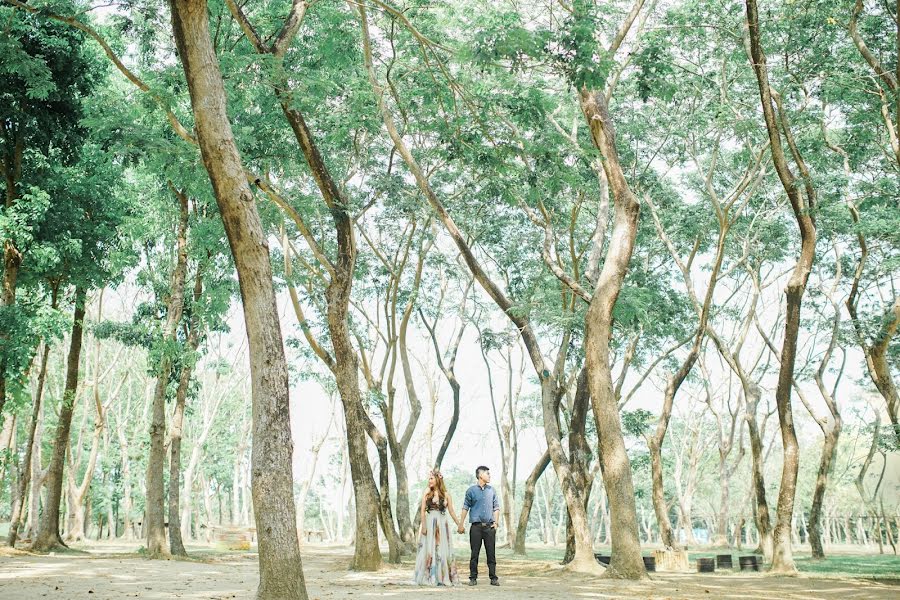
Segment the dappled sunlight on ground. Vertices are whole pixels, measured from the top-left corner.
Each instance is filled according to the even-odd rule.
[[[303,548],[304,571],[311,598],[320,600],[374,598],[457,597],[489,590],[491,597],[506,599],[621,599],[670,600],[694,598],[726,598],[760,600],[886,600],[900,597],[900,587],[895,579],[876,580],[841,576],[830,572],[826,577],[807,573],[794,578],[735,572],[700,575],[692,573],[658,573],[651,580],[636,582],[610,581],[567,572],[553,560],[516,557],[501,553],[497,560],[502,587],[490,588],[486,575],[476,589],[464,585],[455,589],[423,588],[412,584],[412,558],[405,558],[401,565],[387,565],[375,573],[349,572],[347,568],[353,555],[348,547],[306,544]],[[258,578],[255,553],[221,552],[209,547],[189,547],[193,560],[148,560],[136,553],[136,545],[92,543],[81,547],[89,552],[48,555],[0,553],[0,600],[37,600],[43,598],[90,598],[94,600],[117,600],[121,598],[207,600],[254,597]],[[467,561],[459,560],[460,574],[465,584]]]

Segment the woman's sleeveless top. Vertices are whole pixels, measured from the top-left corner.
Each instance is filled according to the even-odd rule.
[[[432,494],[426,501],[426,510],[429,511],[436,510],[442,513],[446,510],[446,505],[445,500],[442,496],[437,502],[434,501],[434,497]]]

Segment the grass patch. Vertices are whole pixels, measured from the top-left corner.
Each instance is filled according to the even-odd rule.
[[[560,563],[565,553],[564,548],[544,548],[539,546],[537,547],[526,547],[526,556],[514,555],[511,549],[507,548],[497,549],[498,558],[506,560],[537,560]],[[465,548],[463,553],[468,556],[468,548]]]
[[[814,560],[808,555],[795,556],[795,560],[798,570],[804,573],[817,574],[842,575],[862,577],[883,578],[900,578],[900,556],[888,555],[843,555],[839,554],[827,556],[824,560]]]
[[[823,560],[812,560],[810,553],[795,553],[794,558],[799,571],[806,574],[873,578],[880,579],[900,579],[900,557],[891,554],[879,555],[857,554],[832,554]],[[526,547],[526,557],[515,556],[509,548],[497,549],[498,559],[513,561],[526,560],[548,561],[554,563],[560,563],[565,553],[564,547],[543,547],[539,545]],[[699,558],[714,558],[720,554],[732,554],[733,562],[736,571],[739,564],[739,557],[754,554],[748,548],[738,551],[732,548],[711,548],[688,552],[689,560],[693,564]],[[597,547],[594,552],[610,555],[610,547]],[[467,554],[467,550],[460,547],[457,551],[457,558]],[[655,548],[645,548],[641,554],[650,556]],[[758,554],[761,565],[762,556]]]

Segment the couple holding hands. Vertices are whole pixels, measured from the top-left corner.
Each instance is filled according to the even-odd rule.
[[[491,585],[500,585],[496,572],[495,541],[499,519],[499,502],[493,488],[489,485],[491,477],[487,466],[479,466],[476,470],[476,483],[467,489],[461,513],[458,519],[451,498],[447,492],[443,477],[438,469],[432,470],[421,504],[421,524],[414,578],[418,585],[451,586],[459,583],[451,536],[450,517],[457,524],[456,533],[464,533],[464,523],[468,512],[470,524],[469,535],[471,552],[469,568],[469,585],[477,585],[479,555],[483,544],[486,552],[488,569]]]

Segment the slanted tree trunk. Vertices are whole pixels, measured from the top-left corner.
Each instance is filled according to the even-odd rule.
[[[65,386],[62,398],[51,460],[47,477],[47,499],[38,526],[38,531],[32,546],[33,551],[47,552],[61,546],[65,546],[59,531],[64,469],[74,408],[75,397],[78,384],[83,331],[83,322],[85,314],[86,291],[80,284],[75,287],[74,313],[67,365]]]
[[[116,431],[121,452],[122,486],[122,503],[121,510],[123,525],[123,532],[122,537],[127,541],[134,540],[134,528],[132,520],[133,505],[132,500],[132,484],[128,437],[126,429],[126,421],[130,404],[127,400],[125,406],[119,410]]]
[[[824,376],[838,339],[840,323],[840,307],[832,295],[836,288],[840,277],[840,266],[838,270],[830,296],[834,313],[831,339],[814,377],[819,391],[829,410],[831,419],[821,418],[810,410],[810,414],[821,428],[824,438],[809,517],[809,521],[806,527],[813,558],[824,559],[825,555],[822,537],[822,519],[823,505],[830,475],[832,471],[838,443],[842,428],[842,420],[835,397],[840,379],[843,372],[843,363],[833,387],[830,391],[824,383]],[[840,265],[840,256],[838,252],[838,265]],[[808,410],[812,407],[804,402]]]
[[[738,418],[741,410],[742,396],[739,400],[736,407],[732,409],[729,401],[728,409],[729,413],[727,417],[723,417],[722,413],[714,407],[713,402],[714,398],[710,387],[710,376],[702,360],[701,367],[703,375],[703,382],[706,389],[706,399],[707,407],[716,419],[719,472],[719,507],[716,520],[716,532],[712,542],[713,546],[724,546],[729,545],[727,528],[730,516],[730,488],[731,478],[742,461],[745,451],[743,444],[743,429]],[[729,467],[728,458],[734,448],[735,440],[735,435],[738,430],[742,433],[738,443],[738,454]],[[741,522],[735,530],[735,537],[739,546],[743,524]],[[728,418],[728,423],[723,422]]]
[[[550,463],[550,457],[549,450],[545,450],[526,480],[523,501],[523,505],[519,516],[516,534],[513,549],[514,554],[525,556],[525,546],[527,527],[534,500],[537,483],[546,468]]]
[[[173,32],[188,85],[201,154],[211,181],[237,270],[249,344],[253,413],[252,488],[259,552],[260,581],[256,597],[262,600],[307,598],[297,535],[293,488],[288,376],[273,284],[268,246],[235,142],[227,112],[227,100],[217,58],[210,38],[207,1],[203,0],[171,0]]]
[[[857,314],[857,304],[859,296],[858,286],[868,254],[866,239],[862,229],[857,226],[857,233],[861,254],[851,292],[846,303],[857,334],[857,340],[866,357],[866,366],[870,377],[886,403],[888,414],[893,426],[895,439],[900,443],[900,397],[888,360],[888,348],[900,325],[900,295],[895,295],[892,306],[887,309],[880,332],[871,342],[867,341],[862,325]],[[848,30],[855,46],[876,77],[872,81],[877,84],[880,98],[882,117],[896,163],[900,166],[900,98],[898,87],[900,80],[900,61],[894,73],[884,68],[877,55],[870,50],[858,29],[858,21],[864,9],[864,0],[856,0],[848,25]],[[847,202],[854,224],[859,225],[859,211],[848,194]],[[900,50],[900,24],[895,15],[894,24],[897,42],[895,50]],[[844,158],[845,171],[849,171],[848,154],[830,144],[833,149],[838,150]],[[890,101],[893,96],[894,106],[890,107]],[[891,115],[893,109],[893,123]]]
[[[438,366],[451,388],[453,400],[451,419],[446,433],[434,462],[435,468],[440,468],[445,455],[449,448],[458,424],[460,413],[460,406],[461,386],[456,376],[455,367],[457,355],[468,321],[465,317],[465,305],[474,280],[470,278],[463,292],[460,307],[460,325],[456,335],[443,355],[440,350],[437,337],[437,327],[440,316],[440,307],[443,303],[445,290],[441,290],[438,313],[433,324],[429,324],[423,312],[419,308],[419,316],[428,331],[433,345]]]
[[[571,474],[567,458],[561,444],[557,411],[558,399],[563,392],[560,388],[560,384],[569,335],[565,335],[553,374],[547,367],[535,334],[527,318],[517,314],[510,301],[484,270],[464,237],[430,184],[429,180],[396,128],[391,112],[384,103],[383,89],[378,82],[373,62],[368,20],[364,6],[355,6],[359,12],[363,39],[364,61],[383,121],[395,147],[413,176],[419,188],[453,240],[473,275],[496,303],[518,328],[540,381],[545,432],[552,461],[563,486],[563,492],[577,532],[577,546],[576,559],[570,565],[582,570],[594,571],[598,568],[593,556],[585,511],[580,496],[571,484]]]
[[[157,368],[155,389],[152,403],[151,420],[149,431],[150,447],[147,463],[146,484],[147,491],[145,513],[146,549],[149,557],[165,556],[169,552],[166,540],[164,471],[165,467],[166,407],[166,393],[173,362],[169,345],[175,342],[177,329],[183,313],[185,280],[187,267],[187,236],[189,207],[187,195],[171,186],[179,201],[179,218],[176,237],[176,261],[172,275],[169,297],[167,301],[167,315],[160,341],[164,349]]]
[[[765,54],[762,48],[758,13],[756,0],[746,0],[749,45],[753,68],[756,75],[774,165],[790,202],[800,232],[801,251],[785,291],[787,307],[785,321],[785,329],[776,394],[776,399],[783,446],[783,465],[774,536],[773,571],[791,573],[796,572],[791,545],[791,529],[799,463],[799,447],[793,421],[791,398],[792,385],[800,322],[801,304],[815,256],[816,228],[812,212],[816,207],[816,193],[807,167],[794,141],[785,111],[778,97],[773,95],[770,89]],[[783,132],[794,160],[801,173],[805,195],[801,194],[800,183],[788,167],[781,139]],[[780,123],[776,116],[773,100],[778,104]]]
[[[39,423],[41,411],[44,386],[46,381],[47,366],[50,349],[50,344],[45,340],[41,358],[41,362],[33,405],[32,415],[30,423],[25,453],[19,475],[18,489],[12,509],[7,544],[14,548],[17,540],[23,508],[27,500],[27,493],[32,471],[32,459],[37,427]],[[56,309],[58,302],[58,284],[53,284],[51,292],[51,309]]]
[[[85,535],[87,521],[85,512],[89,513],[84,504],[93,476],[99,451],[99,447],[104,425],[102,409],[95,417],[94,430],[91,446],[91,450],[88,458],[84,475],[80,484],[76,483],[75,475],[77,466],[70,453],[68,457],[68,468],[66,472],[68,495],[68,516],[65,537],[65,542],[82,541]]]
[[[193,507],[192,500],[192,493],[199,466],[202,459],[206,442],[211,431],[219,408],[226,394],[217,393],[203,402],[202,423],[200,432],[193,441],[193,446],[187,467],[184,471],[184,486],[185,500],[180,520],[182,539],[191,539]],[[238,500],[242,494],[244,499],[243,510],[234,512],[244,515],[248,514],[249,494],[244,494],[243,473],[244,458],[249,443],[248,439],[252,425],[252,418],[244,423],[241,431],[240,440],[235,455],[234,483]],[[240,520],[241,525],[249,525],[248,520]],[[236,506],[240,509],[240,502]]]
[[[397,501],[398,523],[403,541],[410,542],[415,539],[415,530],[410,515],[408,475],[406,469],[405,456],[421,414],[422,406],[418,396],[408,354],[407,335],[409,321],[416,302],[427,250],[423,249],[420,253],[414,281],[414,291],[408,302],[402,318],[399,330],[398,347],[405,384],[410,407],[410,415],[396,450],[392,450],[392,454],[399,454],[399,459],[395,465],[395,471],[397,475]]]

